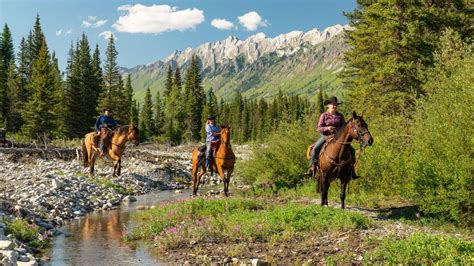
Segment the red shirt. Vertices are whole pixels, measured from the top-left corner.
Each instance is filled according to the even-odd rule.
[[[345,125],[345,121],[343,116],[341,113],[337,112],[333,115],[327,112],[325,112],[321,114],[317,129],[320,133],[324,135],[328,135],[331,133],[328,129],[332,126],[335,127],[336,132],[341,126]]]

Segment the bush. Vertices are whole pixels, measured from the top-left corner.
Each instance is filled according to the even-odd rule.
[[[25,220],[18,219],[11,221],[5,220],[6,228],[6,234],[11,234],[17,239],[35,248],[44,248],[48,242],[45,240],[40,238],[41,234],[40,233],[40,227],[34,224],[30,224]]]
[[[279,131],[271,135],[268,139],[267,144],[263,145],[257,145],[253,147],[253,159],[244,161],[238,166],[244,183],[251,184],[257,183],[272,182],[279,188],[284,187],[293,187],[304,178],[304,172],[307,170],[309,163],[306,159],[306,150],[309,145],[315,141],[305,126],[301,124],[289,125],[280,125]]]
[[[474,60],[470,47],[461,44],[458,37],[449,31],[444,38],[445,47],[437,56],[438,63],[428,77],[429,81],[425,84],[425,90],[429,92],[416,117],[416,127],[414,127],[414,152],[411,162],[412,173],[415,177],[413,197],[424,212],[463,224],[473,224],[474,220],[473,176],[474,170],[473,164],[474,130],[472,122],[474,111]],[[453,44],[456,48],[452,49]]]
[[[378,264],[379,263],[392,265],[396,264],[407,265],[471,265],[473,260],[474,246],[472,242],[465,241],[450,237],[429,235],[420,233],[409,235],[406,239],[397,240],[392,237],[386,237],[380,246],[375,251],[365,254],[365,260],[367,264],[372,263]]]

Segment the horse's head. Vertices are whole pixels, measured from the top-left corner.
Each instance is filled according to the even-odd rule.
[[[128,126],[127,138],[129,141],[133,141],[134,144],[137,145],[139,144],[140,134],[139,136],[139,131],[138,127],[132,124]]]
[[[222,126],[221,129],[221,136],[220,138],[222,143],[230,143],[230,127],[226,126]]]
[[[362,144],[365,146],[371,146],[373,143],[373,139],[368,129],[368,125],[367,124],[364,120],[362,116],[358,116],[354,110],[350,124],[351,129],[350,132],[352,138],[357,140]]]

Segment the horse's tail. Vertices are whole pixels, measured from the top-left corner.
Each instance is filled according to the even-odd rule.
[[[82,151],[84,159],[83,163],[84,167],[88,167],[89,165],[89,159],[88,152],[86,147],[85,140],[83,140],[82,143]],[[87,140],[87,137],[86,138]]]

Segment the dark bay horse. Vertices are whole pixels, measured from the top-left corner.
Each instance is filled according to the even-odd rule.
[[[217,151],[216,151],[214,160],[215,164],[211,167],[216,170],[224,184],[224,191],[226,196],[228,196],[230,178],[233,172],[235,163],[235,155],[233,152],[230,141],[230,127],[222,126],[220,138],[220,145]],[[201,177],[205,174],[207,170],[205,166],[205,146],[203,147],[195,147],[192,154],[192,163],[193,167],[192,171],[193,189],[193,195],[196,195],[199,187]]]
[[[121,158],[125,151],[125,144],[130,141],[133,141],[137,146],[139,143],[139,132],[138,128],[134,125],[127,125],[119,128],[113,131],[112,136],[111,143],[111,147],[107,147],[107,153],[109,157],[113,160],[113,176],[119,176],[121,173]],[[99,145],[98,145],[100,136],[95,133],[97,132],[92,132],[85,135],[85,138],[82,144],[82,147],[84,159],[84,167],[90,167],[90,175],[94,175],[94,169],[95,161],[99,152]]]
[[[346,188],[351,179],[351,169],[354,159],[350,151],[349,146],[354,139],[359,141],[362,146],[369,146],[373,144],[373,139],[368,129],[367,123],[363,120],[362,116],[357,116],[356,112],[354,111],[351,119],[338,130],[334,136],[321,150],[317,167],[314,175],[317,179],[317,191],[321,193],[321,205],[328,205],[328,193],[331,181],[339,178],[341,182],[341,192],[340,196],[341,202],[341,206],[344,210],[345,206]],[[311,147],[308,149],[310,153]]]

